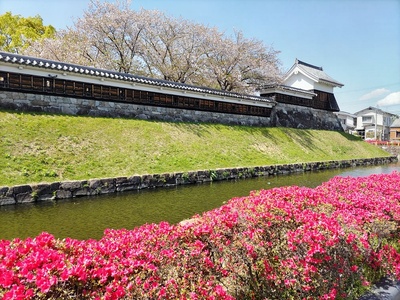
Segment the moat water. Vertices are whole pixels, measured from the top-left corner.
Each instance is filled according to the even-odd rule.
[[[367,176],[374,173],[390,173],[394,171],[400,172],[400,163],[387,165],[329,170],[296,174],[265,177],[244,180],[216,182],[208,184],[191,185],[123,193],[90,197],[85,197],[52,202],[17,205],[0,206],[0,239],[6,239],[34,237],[44,231],[48,232],[59,238],[69,237],[78,239],[101,238],[106,228],[125,228],[130,229],[148,223],[157,223],[164,221],[175,223],[218,207],[231,198],[244,196],[248,195],[250,191],[292,185],[311,187],[315,187],[335,176]]]

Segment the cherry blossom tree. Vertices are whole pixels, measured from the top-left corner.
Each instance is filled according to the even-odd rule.
[[[88,8],[84,13],[83,17],[77,20],[73,27],[57,32],[55,39],[46,39],[35,43],[24,52],[28,55],[40,55],[40,57],[112,70],[120,72],[139,74],[143,68],[138,62],[141,32],[146,24],[142,21],[141,14],[129,9],[130,1],[118,1],[114,3],[102,2],[98,0],[92,0]]]
[[[150,20],[146,28],[142,37],[143,45],[142,59],[146,67],[149,76],[177,82],[186,83],[197,84],[204,73],[202,69],[204,65],[208,48],[205,42],[207,33],[210,29],[200,24],[195,24],[183,19],[176,19],[169,17],[158,11],[142,11],[142,14],[146,15],[145,19]]]
[[[104,68],[126,73],[139,71],[136,65],[135,67],[136,58],[139,52],[141,32],[146,24],[143,21],[141,14],[129,9],[130,1],[118,1],[114,3],[103,2],[96,0],[91,2],[88,9],[84,14],[82,18],[75,23],[75,30],[79,36],[86,36],[89,48],[87,54],[88,59],[95,61]]]
[[[87,65],[96,67],[171,81],[203,86],[230,91],[244,93],[254,93],[259,86],[280,80],[280,63],[277,56],[279,52],[268,46],[259,40],[246,38],[241,31],[235,31],[232,36],[228,36],[215,28],[196,23],[180,18],[174,18],[156,10],[141,10],[137,11],[130,9],[130,0],[121,0],[113,3],[96,0],[92,0],[83,16],[75,22],[74,27],[58,32],[54,39],[45,39],[35,43],[24,52],[29,55],[40,55],[40,57]]]
[[[68,29],[70,30],[61,30],[56,33],[54,38],[48,38],[38,41],[33,42],[24,52],[24,54],[28,55],[60,61],[89,66],[95,66],[97,57],[94,57],[90,52],[90,47],[87,38],[84,36],[78,35],[76,31]],[[98,63],[97,66],[102,67]]]
[[[207,63],[206,68],[209,73],[209,77],[216,83],[220,89],[229,91],[254,92],[257,87],[268,83],[280,81],[280,64],[276,54],[280,53],[272,48],[267,48],[261,41],[254,39],[246,39],[241,31],[235,31],[233,38],[228,38],[220,34],[209,36],[210,40],[209,43],[215,46],[207,52]]]

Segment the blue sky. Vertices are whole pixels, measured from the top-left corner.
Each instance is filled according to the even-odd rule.
[[[292,66],[296,58],[314,65],[321,66],[327,74],[345,85],[341,88],[335,88],[335,94],[341,110],[354,113],[370,106],[376,106],[391,113],[400,114],[400,0],[243,0],[133,0],[131,6],[135,9],[155,9],[170,15],[217,28],[230,35],[234,29],[241,30],[247,38],[255,38],[281,52],[278,56],[282,64],[282,68],[285,72]],[[0,0],[0,14],[10,11],[25,17],[39,15],[43,18],[45,25],[52,25],[58,29],[62,29],[72,25],[88,7],[89,0]]]

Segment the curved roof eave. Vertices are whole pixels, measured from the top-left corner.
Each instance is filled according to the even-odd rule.
[[[318,82],[318,78],[309,73],[304,70],[300,68],[296,65],[294,65],[287,73],[287,74],[284,80],[285,81],[291,76],[295,73],[296,75],[295,71],[297,71],[299,72],[308,78],[315,82]]]
[[[296,70],[315,82],[325,83],[334,87],[342,87],[345,85],[335,80],[328,75],[324,72],[322,67],[318,67],[298,60],[297,58],[295,62],[295,63],[287,73],[284,80],[287,80]]]
[[[327,80],[323,79],[320,79],[319,82],[323,82],[327,84],[331,85],[335,87],[339,87],[340,88],[344,86],[344,84],[340,83],[341,82]]]
[[[289,86],[286,85],[276,84],[265,85],[261,90],[264,91],[273,90],[290,91],[294,93],[301,94],[309,96],[314,96],[317,94],[312,91],[306,90],[305,90]]]

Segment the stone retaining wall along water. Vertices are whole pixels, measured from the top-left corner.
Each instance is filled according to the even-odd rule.
[[[0,205],[7,205],[48,201],[78,197],[113,193],[153,188],[167,187],[180,185],[202,183],[214,181],[242,179],[263,176],[268,176],[321,170],[339,168],[344,168],[392,163],[398,161],[397,156],[388,157],[318,162],[299,163],[267,166],[235,168],[230,168],[211,170],[206,170],[158,174],[146,175],[136,175],[129,177],[123,177],[70,181],[61,182],[20,185],[9,187],[0,187]]]

